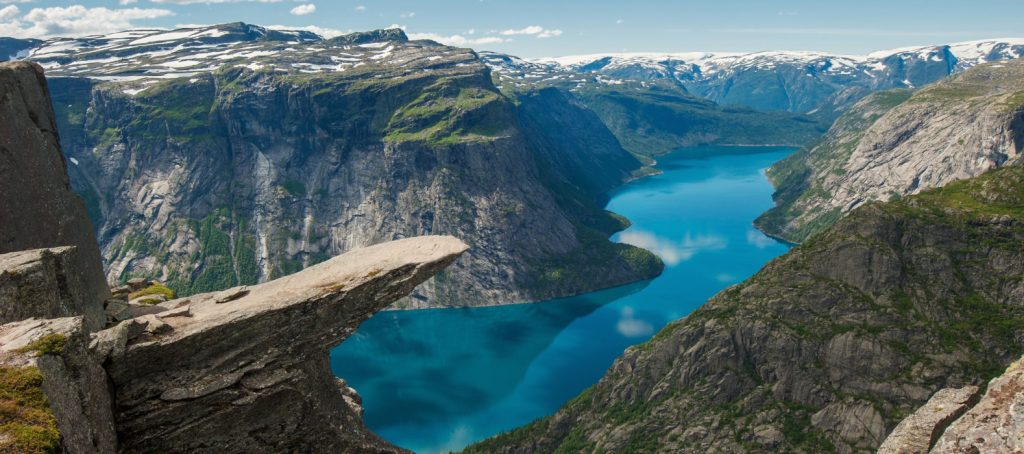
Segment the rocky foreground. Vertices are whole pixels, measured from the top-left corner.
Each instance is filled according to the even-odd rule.
[[[357,393],[331,374],[328,350],[352,334],[361,322],[411,292],[415,287],[453,263],[468,247],[459,240],[445,235],[409,238],[352,251],[278,280],[166,301],[120,301],[110,298],[95,241],[80,200],[70,191],[41,69],[32,63],[0,64],[2,128],[17,133],[3,136],[0,151],[0,300],[0,416],[0,451],[7,453],[66,452],[70,453],[149,452],[402,452],[364,427]],[[23,176],[40,176],[38,180],[21,181]],[[24,207],[28,212],[11,211],[7,207]],[[130,312],[144,308],[145,315]]]

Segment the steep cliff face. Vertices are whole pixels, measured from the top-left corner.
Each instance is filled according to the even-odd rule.
[[[8,264],[18,263],[22,272],[33,274],[43,268],[60,270],[61,292],[40,293],[33,290],[31,285],[22,285],[17,276],[0,275],[0,301],[5,303],[17,298],[23,298],[32,304],[21,304],[0,310],[0,324],[32,316],[55,317],[84,314],[86,330],[100,329],[104,322],[102,301],[110,295],[102,269],[98,266],[100,255],[82,200],[72,192],[66,169],[67,165],[61,150],[49,94],[44,81],[42,68],[29,62],[0,63],[0,176],[0,192],[4,199],[0,207],[0,254],[11,252],[51,247],[68,247],[58,254],[7,260]],[[34,224],[23,223],[22,219],[32,219]],[[79,271],[73,273],[66,271],[71,267]]]
[[[424,41],[408,41],[400,31],[366,33],[327,40],[296,32],[271,32],[241,23],[209,28],[116,38],[69,56],[38,50],[53,77],[54,100],[74,183],[85,194],[96,222],[110,281],[136,276],[157,277],[184,294],[259,282],[289,274],[341,252],[389,240],[426,234],[452,234],[469,242],[472,252],[401,303],[407,307],[498,304],[544,299],[647,278],[660,273],[660,262],[648,252],[606,241],[623,223],[596,207],[596,194],[626,179],[640,164],[612,140],[595,141],[595,149],[578,148],[553,132],[523,128],[517,108],[492,85],[489,72],[473,52]],[[583,130],[602,126],[579,110],[563,110]],[[581,163],[592,160],[603,172],[581,179]],[[128,67],[101,63],[110,52],[124,54]],[[576,193],[566,198],[563,186]]]
[[[470,448],[467,452],[730,452],[751,451],[810,452],[858,452],[876,449],[891,429],[941,388],[983,383],[1024,352],[1024,280],[1024,167],[1009,167],[897,201],[864,205],[829,229],[771,263],[748,281],[724,290],[691,315],[666,327],[650,341],[625,351],[599,383],[571,401],[555,415]]]
[[[1024,143],[1024,60],[978,66],[962,74],[911,94],[905,91],[879,93],[865,99],[839,119],[819,145],[795,154],[772,167],[768,174],[777,185],[776,206],[757,220],[757,225],[770,234],[792,241],[802,241],[866,202],[898,198],[979,174],[1001,166],[1019,164]]]

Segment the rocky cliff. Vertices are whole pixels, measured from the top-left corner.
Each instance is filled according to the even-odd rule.
[[[41,68],[30,63],[0,64],[3,106],[2,128],[24,127],[21,135],[4,135],[2,162],[22,164],[0,166],[0,182],[18,181],[19,175],[42,175],[42,179],[25,181],[26,187],[0,193],[0,206],[35,206],[68,212],[37,216],[18,214],[3,219],[2,232],[9,234],[57,235],[54,241],[83,240],[69,245],[0,254],[0,312],[7,322],[0,327],[0,449],[4,453],[186,452],[404,452],[371,433],[362,423],[359,395],[330,372],[328,351],[354,332],[358,325],[452,263],[469,247],[448,235],[408,238],[351,251],[278,280],[149,305],[144,315],[91,328],[92,313],[104,307],[103,295],[90,291],[86,277],[103,276],[95,242],[81,206],[68,187]],[[58,236],[76,230],[81,236]],[[55,218],[54,224],[37,224]]]
[[[757,219],[757,225],[770,234],[792,241],[802,241],[868,201],[896,199],[957,180],[976,176],[996,167],[1019,164],[1024,143],[1024,60],[1014,60],[978,66],[950,79],[912,93],[905,91],[882,92],[868,97],[842,116],[818,145],[795,154],[772,167],[767,174],[777,184],[776,207]]]
[[[18,269],[23,273],[39,273],[40,279],[54,277],[60,281],[61,292],[42,294],[29,294],[30,289],[19,288],[8,275],[0,275],[0,319],[0,324],[28,317],[58,317],[84,313],[87,330],[102,328],[104,320],[102,303],[110,294],[100,263],[100,254],[82,200],[72,192],[67,173],[67,163],[62,154],[53,113],[42,70],[38,65],[23,62],[0,64],[0,176],[0,193],[4,200],[0,207],[0,253],[61,246],[71,246],[54,254],[30,253],[8,258],[6,270]],[[13,298],[33,304],[7,304]]]
[[[590,113],[555,99],[561,120],[578,131],[595,131],[585,148],[560,131],[528,127],[529,116],[493,86],[489,71],[473,52],[426,41],[410,41],[398,30],[365,33],[325,40],[309,33],[274,31],[244,23],[168,32],[138,31],[84,40],[56,40],[35,48],[28,56],[47,67],[73,184],[85,197],[96,225],[110,281],[139,276],[164,280],[181,295],[259,282],[293,273],[341,252],[385,241],[418,235],[451,234],[468,241],[470,253],[401,303],[406,307],[498,304],[546,299],[651,277],[660,272],[660,261],[644,250],[608,242],[608,235],[624,226],[622,220],[602,211],[596,201],[601,192],[622,182],[640,167]]]
[[[1013,166],[887,203],[869,203],[775,261],[747,281],[724,290],[691,315],[666,327],[647,343],[628,349],[597,384],[569,402],[557,414],[469,448],[466,452],[731,452],[754,451],[807,452],[864,452],[876,449],[896,425],[942,388],[983,384],[1024,352],[1024,280],[1024,167]]]

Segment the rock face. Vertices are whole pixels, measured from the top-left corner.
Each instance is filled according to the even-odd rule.
[[[977,403],[980,396],[980,389],[976,386],[968,386],[960,389],[946,388],[935,393],[928,402],[902,421],[897,426],[878,449],[878,454],[923,454],[928,453],[949,425]]]
[[[555,415],[469,448],[468,452],[716,452],[859,452],[877,449],[896,424],[928,400],[939,389],[981,384],[1024,353],[1024,280],[1024,167],[1012,166],[889,203],[873,203],[861,207],[829,229],[772,262],[746,282],[724,290],[691,315],[666,327],[647,343],[628,349],[597,384],[569,402]]]
[[[776,207],[758,219],[757,225],[772,235],[792,241],[802,241],[866,202],[902,197],[957,180],[973,177],[995,168],[1020,163],[1024,144],[1024,99],[1019,92],[1024,80],[1024,59],[978,66],[962,74],[914,93],[903,91],[879,93],[864,100],[840,118],[821,143],[812,149],[799,152],[772,167],[768,174],[777,185]]]
[[[932,452],[941,453],[1007,453],[1024,451],[1024,415],[1020,412],[1024,404],[1024,372],[1021,361],[1017,361],[1008,368],[1004,374],[994,379],[989,383],[985,394],[978,403],[948,427],[936,443]]]
[[[263,284],[200,295],[159,304],[166,311],[133,319],[98,334],[92,346],[103,359],[114,388],[117,428],[123,452],[201,451],[224,452],[399,452],[363,428],[358,411],[347,404],[351,399],[330,371],[328,350],[353,333],[360,323],[454,261],[467,247],[452,237],[420,237],[396,241],[353,251],[298,273]]]
[[[94,288],[85,281],[85,274],[77,272],[77,266],[82,262],[78,256],[79,251],[75,246],[47,249],[39,249],[0,254],[0,320],[0,324],[35,317],[55,318],[88,313],[89,325],[93,330],[103,327],[105,320],[102,313],[102,303],[96,304]]]
[[[30,62],[0,63],[0,126],[0,192],[4,200],[0,207],[0,253],[61,246],[75,246],[75,252],[62,252],[56,261],[50,261],[48,266],[67,266],[68,257],[74,261],[75,276],[65,276],[60,279],[76,282],[71,301],[62,300],[63,308],[35,303],[38,313],[25,313],[26,308],[19,308],[16,315],[50,317],[70,315],[65,309],[72,307],[85,316],[86,330],[96,330],[103,325],[102,302],[110,294],[102,268],[98,265],[100,257],[94,233],[80,198],[72,192],[67,174],[66,163],[61,151],[50,99],[40,67]],[[16,320],[4,318],[0,322]]]
[[[40,418],[27,411],[25,401],[35,391],[24,388],[13,390],[20,399],[5,402],[4,428],[0,430],[0,450],[7,452],[50,452],[50,448],[61,448],[68,453],[112,453],[116,451],[117,442],[107,375],[88,349],[89,335],[84,326],[82,316],[52,319],[29,319],[0,326],[0,370],[5,375],[4,386],[11,386],[10,377],[14,375],[35,375],[39,379],[29,382],[40,387],[46,403],[41,411],[50,413],[50,424],[41,423]],[[3,400],[11,399],[11,390],[5,389]],[[51,423],[57,431],[48,428]]]
[[[143,31],[75,41],[75,53],[42,46],[29,55],[48,68],[65,151],[76,163],[69,168],[75,187],[84,194],[97,225],[108,279],[156,278],[183,295],[257,283],[290,274],[340,253],[381,242],[420,235],[452,234],[473,246],[465,257],[400,303],[404,307],[487,305],[539,300],[625,283],[659,274],[662,265],[651,253],[606,241],[624,223],[599,208],[599,192],[627,180],[641,164],[613,140],[593,140],[598,149],[577,146],[556,132],[523,127],[516,105],[493,86],[489,70],[472,51],[425,41],[409,41],[401,31],[380,31],[327,40],[301,32],[273,32],[243,23],[169,32]],[[560,111],[576,128],[609,134],[592,114],[566,105]],[[582,179],[587,164],[602,171]],[[117,54],[120,64],[102,63]]]

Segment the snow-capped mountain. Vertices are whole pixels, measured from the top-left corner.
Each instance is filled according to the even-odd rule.
[[[333,73],[360,73],[384,68],[398,76],[404,71],[447,65],[457,65],[474,58],[472,53],[461,52],[430,41],[409,42],[404,33],[397,29],[351,34],[328,39],[307,31],[273,30],[242,22],[205,27],[170,30],[143,29],[126,31],[107,35],[78,38],[59,38],[35,43],[32,47],[21,51],[14,57],[35,61],[45,68],[49,77],[85,77],[96,80],[121,83],[126,93],[133,94],[163,79],[187,78],[231,68],[294,74]]]
[[[725,104],[741,104],[760,109],[812,113],[828,110],[835,111],[871,91],[892,88],[916,88],[982,63],[1024,57],[1024,38],[1008,38],[932,46],[925,46],[876,52],[864,56],[831,54],[820,52],[793,52],[779,51],[748,53],[693,52],[685,53],[626,53],[573,56],[527,60],[500,54],[484,53],[483,57],[504,82],[510,85],[583,83],[588,79],[608,86],[640,82],[669,81],[683,86],[691,93]]]

